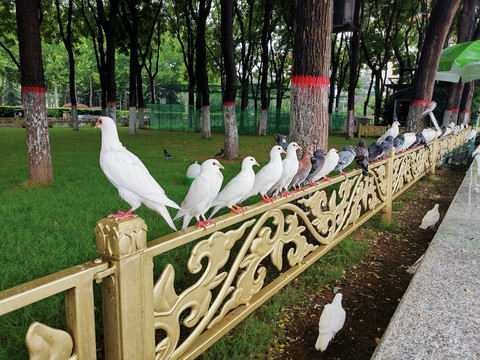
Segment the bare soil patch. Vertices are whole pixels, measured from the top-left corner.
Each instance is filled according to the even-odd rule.
[[[376,230],[376,237],[371,244],[371,253],[368,259],[359,264],[346,274],[340,284],[335,284],[343,295],[343,306],[347,314],[346,322],[342,330],[336,335],[335,340],[323,353],[316,351],[314,346],[318,333],[318,320],[325,304],[333,300],[334,294],[331,287],[318,289],[307,297],[313,300],[308,304],[302,304],[286,312],[292,321],[287,324],[287,342],[275,359],[287,360],[310,359],[370,359],[413,275],[406,272],[407,268],[413,264],[426,250],[457,191],[464,177],[465,171],[442,168],[434,176],[426,177],[413,186],[394,203],[394,219],[401,231],[397,233]],[[423,230],[418,228],[425,213],[433,207],[437,202],[440,206],[441,217],[434,229]],[[355,233],[356,239],[364,236],[367,229],[362,229]]]

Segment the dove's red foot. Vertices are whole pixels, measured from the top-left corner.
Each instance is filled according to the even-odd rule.
[[[244,209],[247,209],[248,207],[249,206],[241,207],[237,205],[233,205],[230,209],[231,209],[231,211],[237,214],[242,214],[244,213]]]
[[[108,216],[109,218],[113,217],[117,219],[120,219],[131,216],[135,217],[139,216],[137,215],[132,213],[133,209],[131,209],[126,212],[121,211],[119,210],[117,214],[109,214]]]
[[[361,166],[356,166],[355,169],[356,170],[361,168]]]
[[[197,221],[197,227],[201,227],[205,229],[205,231],[207,230],[206,226],[211,224],[215,224],[216,226],[216,222],[212,220],[205,220],[203,221]]]
[[[297,191],[301,191],[305,190],[303,187],[299,187],[294,190],[296,191],[299,192]]]
[[[384,155],[383,160],[387,160],[387,157],[385,156]]]
[[[314,182],[310,180],[309,183],[310,186],[316,186],[320,184],[316,182]]]
[[[323,180],[331,182],[333,180],[330,178],[325,176],[323,179]]]
[[[340,170],[340,175],[341,173],[344,177],[345,175],[345,178],[347,178],[347,174],[345,172],[341,171]]]
[[[274,200],[275,199],[271,198],[267,195],[262,195],[262,198],[264,202],[268,203],[272,203]]]
[[[294,195],[287,190],[286,192],[280,192],[280,195],[283,197],[288,197],[290,195]]]

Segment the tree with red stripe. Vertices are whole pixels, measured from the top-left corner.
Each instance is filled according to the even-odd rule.
[[[30,181],[37,183],[46,183],[54,179],[51,158],[48,129],[48,122],[46,110],[45,85],[42,57],[40,30],[40,21],[41,9],[39,0],[16,0],[16,12],[20,62],[22,93],[22,100],[24,108],[25,127]]]
[[[290,133],[290,141],[296,141],[304,150],[327,149],[329,120],[328,115],[328,95],[329,73],[331,53],[331,43],[333,8],[333,1],[307,0],[295,0],[295,8],[293,45],[293,58],[291,84]]]

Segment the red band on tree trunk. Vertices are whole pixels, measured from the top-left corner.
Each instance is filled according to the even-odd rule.
[[[268,107],[264,108],[262,108],[262,111],[268,111]]]
[[[235,102],[223,102],[223,105],[235,105]]]
[[[202,105],[202,107],[207,108],[209,108],[209,105]]]
[[[427,105],[431,103],[431,100],[411,100],[411,104],[416,105]]]
[[[457,112],[460,110],[457,108],[452,108],[448,109],[445,109],[445,111]]]
[[[26,86],[22,86],[22,93],[32,92],[42,94],[46,93],[45,92],[45,87]]]
[[[294,75],[291,77],[291,81],[292,85],[304,85],[316,87],[328,87],[329,83],[329,77],[310,76],[306,75]]]
[[[471,113],[471,111],[465,110],[463,111],[461,112],[463,113]]]
[[[107,101],[108,104],[116,104],[116,101]]]
[[[354,109],[350,109],[347,111],[351,112],[349,111],[353,112],[356,110]]]

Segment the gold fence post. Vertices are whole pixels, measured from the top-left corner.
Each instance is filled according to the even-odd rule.
[[[382,211],[382,221],[387,224],[390,224],[392,221],[392,207],[393,171],[395,151],[395,147],[393,147],[387,155],[386,172],[385,177],[387,189],[386,187],[386,204]]]
[[[146,284],[144,273],[145,269],[143,253],[146,247],[146,239],[147,225],[141,217],[130,217],[116,220],[112,218],[103,219],[98,222],[95,230],[97,241],[97,251],[103,260],[107,260],[114,269],[114,274],[102,280],[102,294],[105,352],[105,356],[107,360],[153,359],[155,348],[153,306],[148,306],[145,310],[145,303],[150,304],[153,300],[146,299],[148,292],[144,290],[153,287],[153,279],[151,284]],[[153,290],[150,295],[153,299]]]

